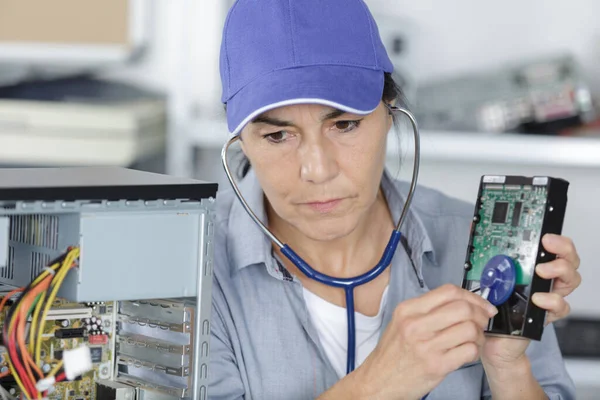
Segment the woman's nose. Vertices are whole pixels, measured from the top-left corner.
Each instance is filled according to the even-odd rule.
[[[336,177],[339,172],[338,164],[335,158],[334,151],[328,147],[324,139],[310,143],[304,144],[300,150],[300,155],[301,167],[300,174],[302,180],[318,184],[326,182]]]

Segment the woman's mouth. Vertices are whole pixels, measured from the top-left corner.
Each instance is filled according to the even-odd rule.
[[[338,199],[332,199],[324,201],[309,202],[303,204],[317,212],[322,213],[327,213],[332,211],[344,200],[340,198]]]

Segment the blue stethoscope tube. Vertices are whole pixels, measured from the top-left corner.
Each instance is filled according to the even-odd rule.
[[[262,231],[279,247],[282,254],[287,258],[304,274],[308,277],[324,284],[334,287],[343,288],[345,292],[348,324],[347,374],[355,370],[356,346],[356,340],[354,292],[354,288],[369,282],[381,274],[390,264],[401,237],[400,229],[410,207],[418,178],[420,158],[420,143],[419,130],[414,116],[407,109],[387,105],[390,113],[399,112],[408,117],[413,128],[414,140],[414,162],[412,179],[409,192],[396,228],[393,232],[378,264],[366,273],[355,277],[347,278],[338,278],[327,275],[315,270],[288,246],[279,240],[264,224],[251,209],[245,200],[236,183],[227,162],[227,151],[231,144],[240,139],[238,135],[232,137],[223,147],[221,155],[223,166],[228,179],[238,199],[248,214]]]
[[[291,249],[288,245],[284,245],[280,250],[294,265],[308,277],[324,284],[335,287],[343,288],[345,292],[348,327],[348,343],[347,366],[347,373],[352,372],[355,368],[356,337],[354,297],[354,288],[371,281],[381,274],[391,262],[401,237],[401,232],[394,230],[381,258],[377,265],[372,269],[366,273],[352,278],[337,278],[326,275],[315,270]]]

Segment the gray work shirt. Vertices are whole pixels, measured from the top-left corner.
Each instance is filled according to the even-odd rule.
[[[214,278],[209,371],[210,381],[208,393],[210,399],[314,399],[337,382],[338,378],[325,353],[307,310],[300,281],[289,274],[275,259],[268,239],[249,217],[230,188],[219,191],[215,239]],[[460,284],[474,206],[419,186],[402,229],[406,241],[397,250],[392,262],[387,306],[383,312],[383,332],[391,318],[393,311],[400,302],[417,296],[446,283]],[[527,350],[534,374],[550,399],[571,399],[575,397],[574,385],[565,368],[553,327],[547,326],[541,342],[532,342]],[[472,363],[450,374],[433,390],[428,399],[479,399],[491,396],[481,363]],[[383,191],[395,220],[399,217],[409,185],[395,180],[386,172],[382,180]],[[242,193],[261,220],[265,221],[263,193],[255,175],[251,171],[239,184]]]

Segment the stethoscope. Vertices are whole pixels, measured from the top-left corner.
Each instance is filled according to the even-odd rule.
[[[409,191],[400,217],[380,260],[374,268],[359,276],[348,278],[339,278],[330,276],[315,270],[288,246],[278,239],[260,220],[248,205],[234,180],[228,164],[226,155],[229,148],[233,143],[240,139],[239,134],[232,137],[223,147],[221,155],[223,166],[228,179],[237,197],[250,217],[271,241],[275,243],[283,254],[303,273],[308,277],[324,284],[334,287],[343,288],[345,292],[348,327],[347,373],[352,372],[355,368],[356,337],[354,293],[354,288],[367,283],[379,276],[390,264],[401,238],[400,229],[405,219],[412,201],[418,178],[420,158],[420,137],[417,123],[415,117],[407,109],[387,105],[390,112],[400,112],[408,117],[412,125],[414,137],[414,158],[412,179]]]

